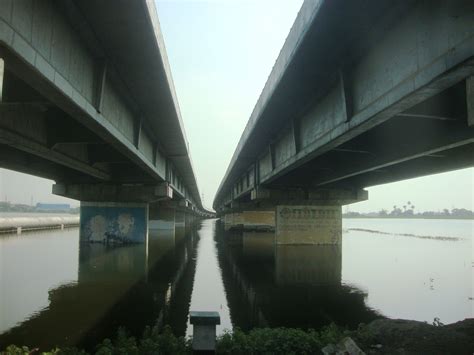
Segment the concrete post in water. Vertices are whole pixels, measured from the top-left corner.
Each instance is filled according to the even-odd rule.
[[[220,324],[220,317],[218,312],[206,312],[190,311],[190,322],[193,326],[193,339],[192,348],[195,353],[205,352],[207,353],[211,352],[215,352],[216,346],[216,325]]]

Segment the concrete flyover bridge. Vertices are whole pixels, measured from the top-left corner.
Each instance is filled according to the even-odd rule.
[[[341,205],[368,199],[364,187],[474,166],[474,2],[468,0],[398,1],[383,1],[305,0],[242,135],[214,201],[214,207],[228,228],[240,226],[247,228],[276,228],[276,242],[282,244],[339,244],[341,239]]]
[[[100,1],[88,0],[42,1],[26,0],[18,1],[0,0],[0,166],[55,180],[53,193],[81,201],[81,241],[145,242],[148,234],[148,228],[172,228],[189,226],[194,219],[213,216],[203,207],[200,197],[155,7],[152,0],[116,0]]]

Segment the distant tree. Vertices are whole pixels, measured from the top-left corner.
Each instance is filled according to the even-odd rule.
[[[474,218],[474,212],[463,208],[461,209],[453,208],[450,215],[456,218]]]

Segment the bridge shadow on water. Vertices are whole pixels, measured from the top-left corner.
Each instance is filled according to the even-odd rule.
[[[146,325],[169,324],[177,334],[184,335],[186,327],[195,269],[195,251],[198,237],[194,229],[185,232],[184,228],[176,230],[176,235],[164,230],[150,233],[148,247],[142,244],[119,246],[110,246],[102,244],[79,244],[79,271],[77,283],[61,285],[49,291],[49,306],[37,313],[0,336],[0,350],[11,344],[18,344],[47,349],[57,346],[75,346],[92,351],[96,345],[105,338],[115,336],[117,329],[123,326],[134,336],[141,336]]]
[[[227,294],[233,326],[246,330],[256,327],[293,327],[307,329],[312,328],[317,329],[331,323],[355,329],[360,323],[366,323],[382,316],[367,306],[365,300],[368,295],[356,288],[342,284],[341,279],[342,254],[341,246],[295,245],[275,245],[275,233],[263,232],[226,232],[221,228],[217,228],[216,239],[220,265]]]

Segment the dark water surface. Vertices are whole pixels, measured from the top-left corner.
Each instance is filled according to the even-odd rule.
[[[222,315],[218,333],[237,326],[245,330],[260,326],[278,326],[317,328],[332,322],[350,327],[381,317],[414,319],[431,322],[437,317],[446,324],[473,316],[473,300],[472,221],[356,219],[344,220],[343,246],[275,246],[273,233],[229,233],[222,230],[216,220],[204,220],[193,230],[177,230],[175,236],[166,232],[151,235],[148,247],[141,245],[112,247],[96,244],[78,244],[78,229],[29,233],[18,236],[0,236],[0,349],[12,343],[46,348],[71,345],[92,349],[97,342],[113,335],[119,326],[125,326],[133,335],[140,335],[145,325],[170,324],[178,335],[191,334],[187,317],[190,310],[215,310]]]

